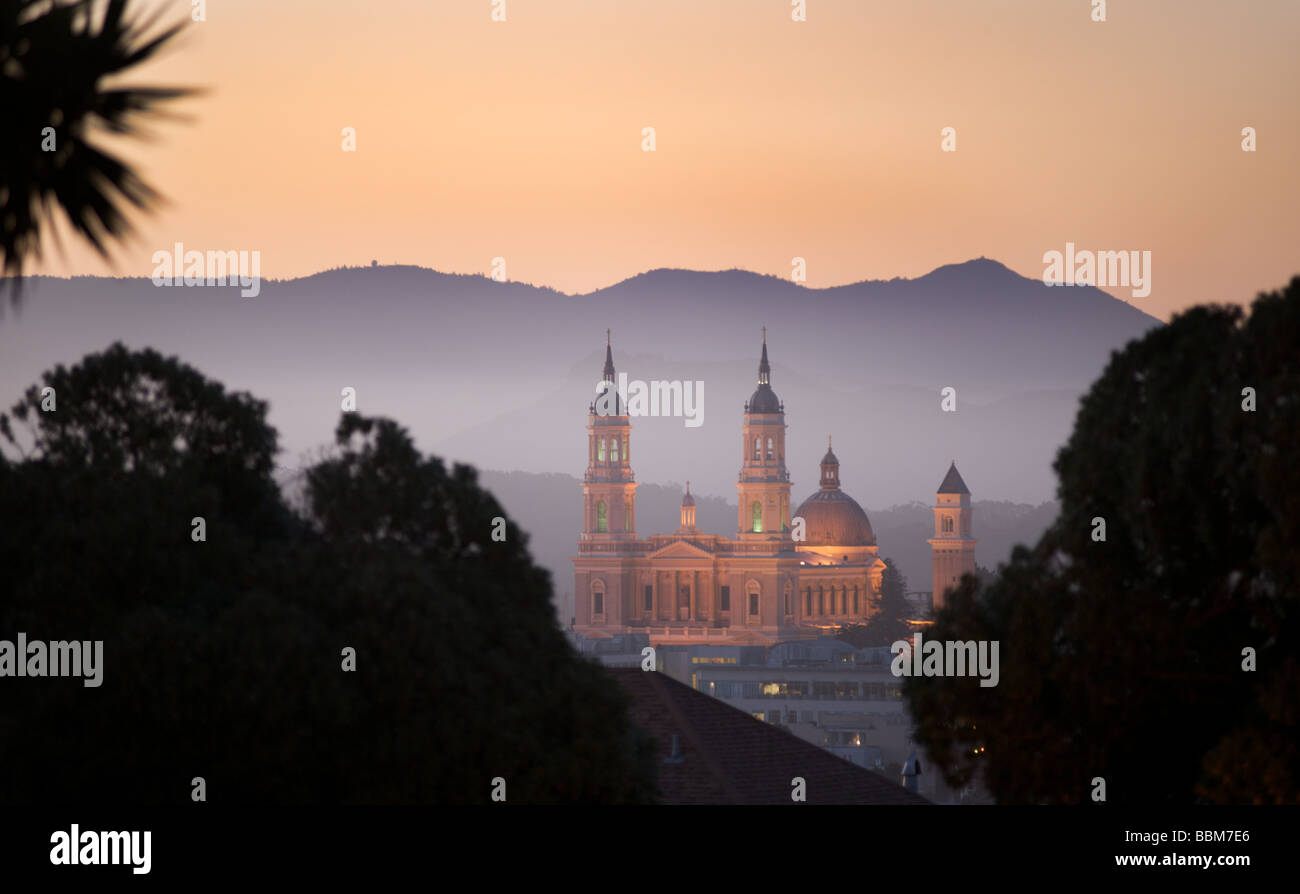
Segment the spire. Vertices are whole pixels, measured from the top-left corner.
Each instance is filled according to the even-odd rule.
[[[610,333],[610,329],[607,328],[607,348],[605,361],[603,371],[603,380],[607,382],[613,382],[615,379],[615,370],[612,358],[612,350]]]
[[[758,380],[758,384],[765,385],[770,384],[770,365],[768,359],[766,344],[766,326],[761,329],[763,334],[762,341],[762,352],[759,367]]]

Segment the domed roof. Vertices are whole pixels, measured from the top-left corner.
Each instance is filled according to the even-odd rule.
[[[681,503],[682,506],[695,506],[695,501],[689,490],[689,480],[686,485],[686,492]]]
[[[747,413],[782,413],[781,402],[769,384],[764,383],[759,385],[751,397],[746,407]]]
[[[794,514],[805,521],[805,544],[811,546],[875,546],[874,533],[866,514],[859,504],[840,489],[838,460],[832,450],[828,436],[828,450],[821,463],[820,489],[801,504]]]
[[[805,523],[805,546],[870,546],[876,543],[873,530],[866,513],[854,499],[841,491],[823,489],[813,494],[800,505],[794,515],[803,518]]]

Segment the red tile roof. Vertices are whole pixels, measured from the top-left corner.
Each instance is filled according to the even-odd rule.
[[[700,693],[660,672],[648,672],[635,668],[608,668],[631,699],[630,720],[656,739],[655,766],[659,776],[659,802],[669,804],[792,804],[793,777],[804,778],[806,804],[925,804],[929,802],[875,771],[866,770],[706,694]],[[677,734],[683,762],[665,765],[663,761],[671,752],[673,734]]]

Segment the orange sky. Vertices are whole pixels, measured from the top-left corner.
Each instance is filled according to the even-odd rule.
[[[491,22],[491,0],[212,0],[175,50],[128,80],[208,87],[208,95],[178,105],[192,120],[155,124],[155,141],[118,145],[171,203],[150,217],[137,217],[140,233],[108,266],[71,242],[32,272],[150,275],[152,252],[181,240],[187,248],[260,250],[263,276],[297,276],[344,264],[409,263],[455,272],[488,272],[493,257],[505,257],[509,278],[583,292],[654,267],[742,268],[789,277],[791,257],[807,258],[809,286],[922,274],[942,264],[988,255],[1029,276],[1042,277],[1042,253],[1065,248],[1151,250],[1153,289],[1146,299],[1109,289],[1159,318],[1195,302],[1247,299],[1300,273],[1300,52],[1300,4],[1283,0],[1228,4],[1210,0],[1111,0],[1105,24],[1090,21],[1090,0],[808,1],[808,22],[792,23],[789,0],[507,0],[507,22]],[[957,152],[940,152],[940,129],[957,128]],[[1259,151],[1242,152],[1240,130],[1256,127]],[[357,128],[357,152],[342,152],[340,130]],[[657,152],[640,150],[644,126],[657,128]],[[188,17],[189,0],[169,4],[174,18]]]

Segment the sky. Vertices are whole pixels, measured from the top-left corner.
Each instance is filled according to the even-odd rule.
[[[1300,4],[1289,0],[1108,2],[1105,22],[1092,22],[1092,0],[807,1],[807,22],[793,22],[789,0],[506,0],[506,21],[493,22],[493,0],[212,0],[165,57],[124,78],[124,83],[202,86],[205,94],[174,105],[185,120],[155,121],[149,142],[108,140],[168,197],[107,264],[70,238],[31,273],[149,275],[159,249],[259,250],[263,277],[294,278],[341,265],[410,263],[449,272],[488,273],[499,256],[508,278],[583,293],[654,268],[743,269],[789,277],[799,256],[811,287],[922,275],[939,266],[986,255],[1027,276],[1042,277],[1044,252],[1077,249],[1151,251],[1151,294],[1107,290],[1161,319],[1194,303],[1247,300],[1300,272],[1300,102]],[[167,21],[191,17],[190,1],[164,5]],[[1242,128],[1256,130],[1257,152],[1242,152]],[[956,128],[956,152],[940,149],[945,127]],[[356,152],[343,151],[344,127],[356,128]],[[644,127],[655,127],[655,152],[642,151]]]

